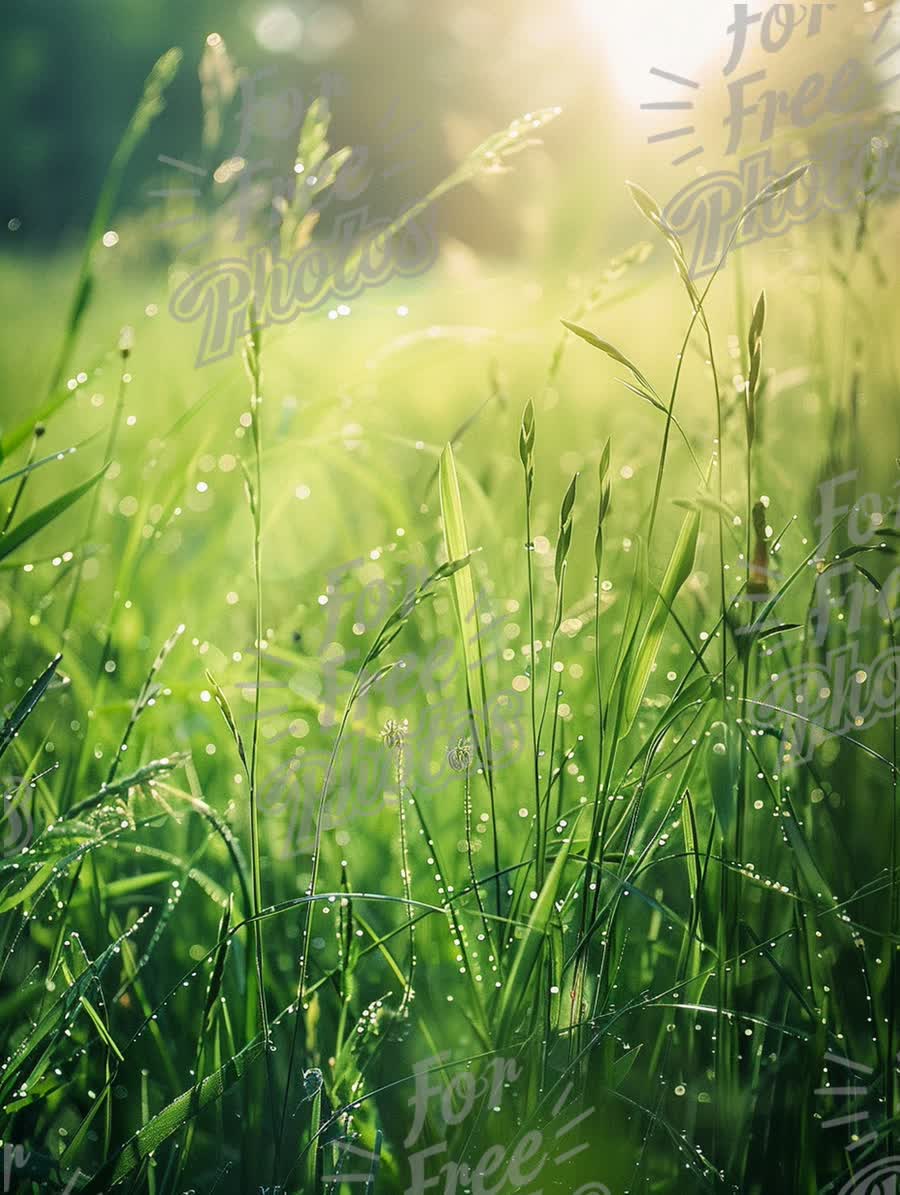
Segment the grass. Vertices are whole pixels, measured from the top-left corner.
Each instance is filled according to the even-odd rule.
[[[831,241],[815,227],[806,275],[730,260],[699,294],[652,198],[631,187],[652,241],[629,248],[572,295],[552,277],[534,301],[512,271],[502,292],[454,294],[443,275],[366,295],[346,321],[314,317],[271,333],[249,322],[244,357],[194,371],[192,330],[142,310],[164,291],[152,274],[111,266],[97,249],[120,167],[102,197],[60,341],[51,317],[66,310],[53,272],[47,311],[20,264],[5,262],[6,284],[25,296],[7,327],[7,410],[0,469],[5,525],[0,541],[5,845],[0,893],[3,1155],[18,1189],[103,1191],[420,1190],[494,1189],[764,1193],[837,1191],[895,1149],[897,1130],[897,736],[893,652],[897,529],[896,372],[890,323],[895,281],[881,290],[864,254],[879,241],[879,209],[866,201]],[[883,716],[825,734],[804,717],[826,678],[844,707],[883,683]],[[429,197],[431,202],[509,152],[513,139],[500,133]],[[844,474],[834,526],[818,526],[824,481]],[[328,120],[317,107],[304,152],[324,161]],[[798,677],[792,705],[774,700],[773,676]],[[413,293],[414,336],[394,312]],[[830,583],[827,623],[816,620],[817,598]],[[159,72],[147,83],[154,115],[161,101]],[[307,213],[286,217],[291,243]],[[136,330],[118,339],[123,310]]]

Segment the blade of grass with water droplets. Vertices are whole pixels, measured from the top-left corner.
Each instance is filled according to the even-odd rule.
[[[491,734],[486,682],[481,644],[476,595],[470,562],[458,569],[452,575],[452,589],[466,672],[465,684],[468,710],[477,752],[484,768],[490,796],[494,849],[495,872],[500,873],[494,798]],[[439,485],[446,556],[449,561],[468,558],[469,549],[462,503],[452,447],[448,444],[441,455]]]
[[[0,730],[0,756],[2,756],[15,738],[19,730],[49,687],[62,658],[62,653],[58,653],[45,670],[32,684],[16,706]]]
[[[496,1011],[496,1041],[500,1046],[508,1039],[512,1029],[514,1019],[530,990],[530,979],[543,946],[546,932],[562,882],[577,819],[577,814],[572,836],[564,841],[532,909],[524,936],[517,948],[513,962],[503,983]]]
[[[647,625],[625,684],[623,699],[623,719],[620,733],[627,734],[635,718],[656,660],[671,606],[693,569],[700,524],[700,511],[687,513],[683,522]]]
[[[260,1035],[229,1060],[220,1069],[180,1095],[142,1127],[118,1153],[107,1161],[82,1190],[82,1195],[102,1195],[110,1186],[125,1179],[165,1141],[200,1113],[204,1108],[217,1101],[246,1074],[251,1066],[265,1050],[265,1037]]]

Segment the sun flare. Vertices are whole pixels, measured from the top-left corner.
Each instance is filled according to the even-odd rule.
[[[676,4],[663,0],[642,0],[626,5],[610,4],[605,0],[575,0],[582,21],[598,43],[617,91],[627,103],[675,99],[650,72],[652,68],[695,81],[721,58],[725,60],[729,47],[727,8],[717,8],[706,0],[681,0]]]

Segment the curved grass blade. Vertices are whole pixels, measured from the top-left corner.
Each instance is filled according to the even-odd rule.
[[[108,468],[108,463],[90,478],[61,495],[20,521],[16,526],[0,537],[0,561],[16,549],[24,544],[81,498],[99,482]]]
[[[21,727],[46,691],[55,674],[62,657],[62,653],[58,653],[45,670],[30,686],[0,730],[0,758],[5,753]]]
[[[628,358],[610,343],[598,337],[587,329],[563,318],[562,323],[568,330],[582,339],[593,347],[598,349],[615,361],[629,370],[647,395],[652,395],[659,401],[651,384],[636,365]]]

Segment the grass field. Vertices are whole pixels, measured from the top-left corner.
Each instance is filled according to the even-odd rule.
[[[444,256],[427,275],[371,290],[334,319],[324,310],[246,336],[240,353],[196,369],[198,328],[170,318],[166,273],[141,261],[152,221],[133,218],[131,256],[102,248],[116,191],[113,177],[83,257],[4,258],[1,592],[4,828],[0,909],[4,1190],[378,1192],[789,1193],[894,1191],[898,1121],[897,593],[897,291],[877,205],[786,237],[781,258],[750,249],[695,285],[644,193],[645,237],[584,278],[503,265],[459,271]]]

